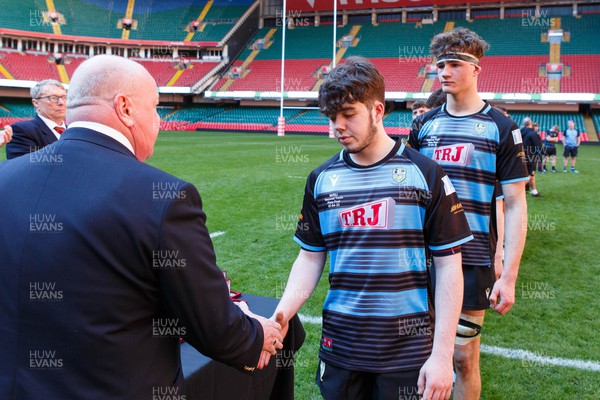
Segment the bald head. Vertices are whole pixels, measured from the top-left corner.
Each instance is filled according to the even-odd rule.
[[[70,83],[67,104],[68,110],[73,110],[78,107],[98,103],[104,101],[112,101],[114,96],[120,93],[127,94],[139,93],[140,85],[149,84],[149,80],[154,82],[153,78],[143,66],[133,61],[122,57],[107,55],[100,55],[84,61],[76,70]]]
[[[122,57],[106,55],[100,55],[89,59],[82,63],[76,70],[70,83],[67,101],[67,124],[82,121],[100,123],[116,130],[123,134],[131,143],[137,158],[143,161],[150,156],[158,133],[160,119],[155,111],[158,103],[158,93],[156,83],[150,74],[142,65]]]

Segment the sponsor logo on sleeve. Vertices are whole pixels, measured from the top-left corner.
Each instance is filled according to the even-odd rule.
[[[460,203],[453,204],[451,208],[451,212],[455,215],[461,212],[463,212],[463,207],[461,203],[459,202]]]
[[[522,137],[520,129],[516,129],[512,131],[512,134],[515,145],[523,143],[522,142]]]
[[[455,193],[455,189],[448,176],[444,176],[442,179],[443,184],[446,196],[450,195],[453,193]]]
[[[342,210],[338,212],[338,218],[341,228],[347,228],[378,229],[389,229],[392,225],[394,220],[395,200],[389,197],[384,199],[359,205],[348,209]]]

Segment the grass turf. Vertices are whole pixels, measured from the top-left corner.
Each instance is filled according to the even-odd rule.
[[[200,191],[208,218],[207,224],[210,232],[225,231],[225,235],[214,238],[218,262],[232,280],[232,289],[265,296],[280,297],[298,249],[292,238],[302,201],[305,179],[310,171],[340,150],[338,143],[326,137],[290,135],[283,137],[259,134],[164,132],[159,136],[154,155],[148,163],[195,184]],[[577,164],[580,174],[562,173],[562,158],[558,161],[559,172],[537,176],[538,188],[546,197],[536,199],[528,195],[529,215],[529,231],[516,292],[516,303],[511,312],[503,317],[488,311],[482,339],[483,344],[526,350],[540,356],[600,361],[600,314],[594,294],[600,286],[600,263],[595,256],[600,244],[597,228],[600,220],[596,205],[600,175],[600,146],[582,146]],[[600,372],[544,365],[536,361],[516,360],[483,353],[481,365],[483,386],[482,399],[600,399]],[[307,338],[295,361],[297,400],[320,398],[314,381],[321,327],[306,323]],[[328,286],[325,274],[316,291],[300,311],[304,314],[318,317]]]

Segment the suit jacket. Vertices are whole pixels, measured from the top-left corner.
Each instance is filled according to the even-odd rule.
[[[120,143],[100,133],[82,127],[65,130],[62,139],[29,156],[0,163],[0,189],[3,199],[0,215],[0,399],[152,399],[154,394],[181,395],[182,375],[179,348],[180,336],[207,356],[250,372],[258,361],[264,337],[259,322],[244,315],[230,299],[223,275],[217,266],[199,195],[194,186],[155,168],[140,162]]]
[[[13,136],[11,141],[6,144],[6,153],[7,159],[12,159],[22,155],[36,151],[52,143],[57,141],[56,136],[37,114],[34,119],[11,124],[13,131]]]

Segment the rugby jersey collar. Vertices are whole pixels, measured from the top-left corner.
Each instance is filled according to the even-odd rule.
[[[391,138],[396,141],[396,143],[390,152],[383,158],[377,162],[373,164],[369,165],[361,165],[353,162],[348,152],[343,149],[341,153],[343,161],[350,167],[356,169],[367,169],[376,167],[384,164],[392,158],[397,154],[401,154],[404,150],[405,145],[402,141],[397,138]]]
[[[456,116],[451,114],[447,109],[447,103],[442,104],[442,111],[448,115],[449,117],[457,119],[464,119],[471,118],[479,114],[485,114],[492,108],[486,100],[483,100],[485,104],[484,105],[480,110],[472,114],[463,116]]]

